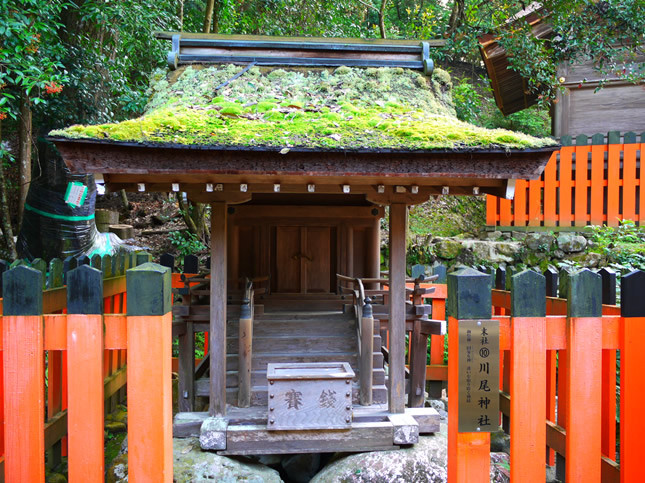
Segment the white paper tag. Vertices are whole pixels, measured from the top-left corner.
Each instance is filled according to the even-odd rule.
[[[73,182],[69,183],[65,198],[65,202],[69,205],[73,207],[77,207],[82,205],[84,201],[87,194],[87,186],[86,186],[79,182]]]

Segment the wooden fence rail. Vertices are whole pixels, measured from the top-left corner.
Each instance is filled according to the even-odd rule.
[[[569,136],[563,136],[561,140],[562,148],[554,153],[539,180],[516,180],[514,200],[508,200],[488,195],[486,205],[487,226],[502,227],[556,227],[563,229],[593,225],[617,226],[621,220],[631,220],[640,225],[645,224],[645,196],[641,192],[645,182],[645,166],[641,165],[642,154],[645,147],[645,134],[625,133],[622,140],[619,132],[609,132],[606,142],[604,134],[597,134],[589,138],[585,135],[578,135],[574,140]]]

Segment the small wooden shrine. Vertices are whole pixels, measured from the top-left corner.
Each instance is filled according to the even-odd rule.
[[[180,411],[175,420],[175,437],[199,435],[202,447],[228,454],[327,452],[385,449],[416,442],[420,433],[439,430],[436,412],[423,406],[423,371],[410,379],[406,405],[405,331],[418,340],[444,330],[444,321],[432,321],[421,300],[422,288],[406,289],[406,253],[407,208],[434,195],[448,194],[512,196],[515,178],[537,179],[555,147],[552,142],[501,130],[490,131],[457,121],[451,104],[449,75],[433,67],[429,42],[267,38],[231,36],[160,34],[172,41],[169,73],[154,76],[149,107],[141,118],[116,124],[72,127],[50,133],[68,166],[74,171],[102,173],[110,190],[184,192],[192,200],[211,204],[211,272],[192,279],[174,309],[173,333],[180,339]],[[380,227],[386,212],[389,224],[389,277],[380,278]],[[194,370],[194,332],[210,331],[210,356]],[[195,413],[195,396],[209,396],[209,413]]]

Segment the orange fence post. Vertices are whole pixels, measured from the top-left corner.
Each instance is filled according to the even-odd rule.
[[[530,180],[528,183],[528,190],[529,194],[528,198],[529,202],[528,211],[528,225],[533,226],[540,226],[541,219],[542,197],[542,187],[543,183],[541,179],[536,180]]]
[[[558,158],[559,151],[557,151],[552,154],[550,159],[546,166],[543,174],[544,184],[543,200],[544,208],[544,226],[556,226],[557,219],[556,208],[556,199]]]
[[[583,269],[569,276],[568,286],[567,343],[567,356],[568,368],[566,382],[568,399],[565,407],[560,409],[566,412],[567,425],[566,432],[566,481],[577,482],[601,481],[601,372],[602,350],[602,295],[601,276],[587,269]]]
[[[448,275],[448,295],[447,304],[449,337],[448,388],[448,411],[450,415],[448,422],[448,483],[482,483],[490,481],[490,433],[462,433],[458,432],[459,384],[459,344],[458,327],[460,320],[475,319],[490,319],[492,310],[491,301],[491,277],[466,267]],[[494,382],[490,385],[495,389],[499,384]]]
[[[103,283],[102,272],[85,264],[67,273],[67,305],[68,309],[67,322],[68,392],[68,469],[70,482],[101,481],[104,477],[104,433],[103,404],[104,400],[103,367]]]
[[[43,279],[42,272],[25,266],[19,266],[3,274],[3,318],[2,329],[4,356],[4,384],[12,390],[4,391],[5,433],[5,448],[4,477],[7,482],[45,482],[44,437],[45,403],[44,398],[44,355],[43,300],[42,295]]]
[[[576,137],[575,156],[576,161],[575,166],[575,177],[574,222],[575,226],[586,226],[587,222],[587,205],[588,199],[587,195],[588,189],[588,163],[589,149],[587,136],[581,134]]]
[[[516,179],[515,193],[513,202],[513,226],[526,226],[528,219],[526,203],[527,203],[527,194],[528,182],[525,180]]]
[[[611,131],[608,135],[608,143],[607,196],[607,226],[618,226],[620,219],[619,207],[620,199],[620,156],[622,149],[620,142],[620,133]]]
[[[173,478],[172,463],[172,403],[171,380],[171,278],[169,269],[153,263],[146,263],[127,271],[128,310],[127,323],[127,373],[128,411],[129,479],[134,482],[142,481],[171,482]]]
[[[512,223],[512,204],[513,204],[512,200],[506,199],[501,197],[499,200],[500,226],[510,226]]]
[[[546,322],[545,277],[532,270],[526,270],[511,277],[510,362],[510,382],[511,406],[510,410],[511,456],[511,480],[519,482],[537,482],[544,481],[544,449],[546,445],[546,428],[545,424],[546,404],[546,358]]]
[[[637,150],[640,146],[636,144],[623,144],[623,167],[622,174],[623,188],[622,193],[623,197],[622,204],[622,219],[636,221],[636,188]]]
[[[498,204],[498,198],[493,195],[486,195],[486,225],[493,226],[497,225],[498,217],[498,212],[497,208]]]
[[[605,219],[604,214],[604,202],[605,198],[604,189],[604,154],[607,148],[604,139],[604,135],[600,134],[596,134],[592,136],[591,155],[590,200],[590,223],[593,225],[602,225]]]
[[[560,181],[559,196],[559,226],[571,226],[571,222],[573,218],[572,211],[572,155],[576,148],[570,145],[565,145],[565,140],[563,136],[562,142],[563,146],[560,151],[559,176]]]
[[[642,416],[643,405],[642,400],[645,395],[645,351],[643,351],[641,342],[645,334],[645,299],[642,295],[645,291],[645,272],[635,271],[622,277],[621,284],[621,312],[620,343],[621,353],[620,396],[620,453],[621,483],[643,480],[642,447],[642,436],[645,432],[645,421]]]

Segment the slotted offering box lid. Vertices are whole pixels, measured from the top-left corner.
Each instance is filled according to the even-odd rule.
[[[270,363],[267,367],[267,380],[304,380],[313,379],[317,380],[332,379],[353,379],[355,375],[349,364],[345,362],[313,362],[309,363]]]

